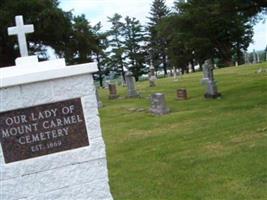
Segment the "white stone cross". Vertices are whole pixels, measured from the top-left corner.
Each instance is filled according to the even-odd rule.
[[[23,16],[17,16],[15,17],[16,25],[15,27],[9,27],[8,30],[8,35],[17,35],[19,47],[20,53],[22,57],[28,56],[28,52],[26,38],[26,34],[34,32],[34,26],[32,25],[24,25],[23,18]]]

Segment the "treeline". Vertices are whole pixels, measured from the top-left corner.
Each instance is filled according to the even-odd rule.
[[[111,28],[107,31],[102,31],[101,22],[92,27],[83,14],[75,17],[71,11],[67,12],[60,9],[58,0],[19,0],[13,1],[1,0],[0,5],[0,66],[14,65],[14,59],[19,56],[15,37],[7,36],[7,27],[14,25],[14,15],[23,15],[25,24],[35,24],[35,33],[27,36],[30,53],[38,55],[40,60],[50,59],[46,48],[50,46],[58,57],[64,57],[68,64],[73,64],[89,62],[94,60],[98,62],[99,72],[96,76],[102,85],[103,77],[111,73],[120,76],[124,76],[126,70],[132,71],[136,79],[148,72],[148,66],[153,65],[157,71],[162,70],[166,76],[169,68],[179,68],[184,72],[189,72],[188,65],[192,66],[193,72],[195,64],[201,66],[205,59],[210,58],[220,66],[229,66],[235,62],[244,63],[244,54],[252,40],[253,34],[253,26],[266,12],[267,0],[253,0],[249,1],[239,0],[190,0],[186,1],[176,0],[171,10],[166,5],[165,0],[154,0],[147,16],[149,20],[148,24],[142,25],[137,19],[128,16],[124,19],[119,13],[107,18]]]

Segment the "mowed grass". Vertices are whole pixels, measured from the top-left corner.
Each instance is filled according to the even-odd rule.
[[[215,77],[217,81],[219,90],[223,95],[222,99],[206,100],[203,96],[205,89],[200,83],[203,74],[201,72],[183,76],[177,83],[171,78],[157,80],[157,87],[151,89],[146,82],[137,83],[138,90],[143,98],[131,99],[124,98],[128,94],[126,88],[118,87],[119,95],[123,98],[114,100],[108,100],[108,90],[100,89],[101,99],[105,107],[100,109],[101,123],[107,150],[108,166],[111,190],[115,200],[227,200],[267,200],[267,73],[256,74],[256,70],[261,67],[267,69],[267,63],[262,64],[227,68],[215,70]],[[171,110],[170,114],[163,116],[154,116],[148,112],[150,104],[149,97],[154,92],[161,92],[165,94],[167,103]],[[177,88],[186,88],[190,98],[185,101],[176,101],[176,92]]]

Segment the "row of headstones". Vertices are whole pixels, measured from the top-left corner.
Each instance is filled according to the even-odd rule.
[[[65,60],[61,59],[50,61],[39,62],[37,56],[28,56],[26,34],[34,31],[33,25],[24,25],[22,16],[16,16],[16,26],[8,29],[10,35],[17,35],[21,58],[15,59],[16,66],[0,68],[0,92],[2,99],[0,109],[0,138],[1,146],[0,150],[1,188],[0,198],[7,200],[16,200],[23,199],[27,200],[66,199],[89,199],[98,200],[102,199],[109,200],[113,199],[109,186],[108,172],[106,158],[105,145],[102,135],[96,101],[95,90],[92,74],[97,72],[97,63],[90,63],[66,67]],[[163,94],[157,93],[152,96],[153,102],[150,110],[164,114],[169,112]],[[206,78],[204,82],[208,84],[207,97],[218,95],[211,68],[207,66]],[[135,88],[134,79],[131,73],[126,73],[126,79],[129,97],[139,96]]]
[[[252,57],[253,55],[252,60],[252,62],[251,62],[249,53],[245,52],[244,54],[244,58],[245,64],[256,64],[261,62],[260,55],[258,52],[257,54],[255,50],[253,50]],[[266,54],[266,62],[267,60],[267,52]]]
[[[207,89],[205,95],[204,93],[205,98],[216,98],[221,97],[221,95],[218,91],[216,83],[213,72],[214,68],[212,64],[211,60],[206,60],[203,66],[203,72],[204,76],[201,82],[203,85],[207,85]],[[159,115],[163,115],[169,113],[169,109],[166,104],[165,97],[165,95],[161,93],[156,93],[151,96],[151,106],[150,111],[155,114]],[[140,97],[140,96],[135,87],[135,81],[133,75],[132,77],[132,73],[128,72],[126,75],[126,82],[128,90],[128,96],[129,98]],[[108,89],[109,87],[109,99],[116,99],[120,97],[117,93],[116,85],[114,84],[109,84]],[[187,93],[186,89],[182,88],[183,89],[177,89],[176,94],[177,100],[184,100],[188,99]],[[149,83],[150,87],[152,87],[156,86],[155,83],[156,78],[154,70],[154,68],[150,68],[150,74]],[[101,101],[100,101],[98,93],[97,94],[99,107],[103,106],[102,105]]]

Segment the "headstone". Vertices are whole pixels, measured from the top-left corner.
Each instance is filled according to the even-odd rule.
[[[204,98],[216,98],[221,96],[222,95],[218,92],[216,84],[216,81],[214,80],[213,67],[211,60],[209,59],[210,60],[206,60],[203,66],[203,72],[204,76],[202,80],[202,84],[208,85],[207,86],[207,90],[204,96],[206,97]]]
[[[183,74],[182,73],[182,69],[178,69],[178,79],[181,79]]]
[[[0,180],[1,186],[0,197],[4,200],[40,200],[55,199],[60,200],[75,199],[112,200],[108,182],[108,174],[104,141],[102,137],[94,83],[92,73],[97,72],[97,63],[92,63],[70,66],[66,66],[64,59],[42,62],[38,62],[37,56],[16,58],[16,66],[0,68],[0,94],[1,98],[0,111],[0,165],[1,173]]]
[[[132,77],[132,72],[128,71],[127,71],[125,75],[126,82],[128,90],[128,97],[130,98],[139,97],[139,95],[137,91],[136,92],[135,84],[135,80],[133,76]]]
[[[191,73],[193,71],[193,67],[191,62],[189,62],[188,65],[188,71]]]
[[[161,93],[156,93],[151,96],[151,105],[150,112],[151,112],[156,115],[164,115],[170,112],[170,109],[167,107],[165,99],[165,95]]]
[[[116,99],[120,96],[117,95],[117,91],[116,86],[115,84],[109,84],[109,99]]]
[[[177,100],[186,100],[188,98],[187,94],[187,90],[183,88],[182,89],[178,89],[176,94],[177,96]]]
[[[155,73],[155,69],[152,63],[152,61],[150,66],[149,70],[150,68],[149,77],[149,86],[151,87],[155,87],[156,86],[156,82],[155,84],[157,78],[156,77]]]
[[[257,64],[257,55],[255,49],[253,51],[253,64]]]
[[[173,75],[174,81],[177,81],[177,72],[175,67],[173,67]]]
[[[237,67],[239,66],[239,65],[237,60],[235,63],[236,68]]]
[[[244,54],[244,58],[245,64],[250,64],[249,57],[249,55],[245,50]]]
[[[260,63],[260,54],[259,53],[255,54],[257,55],[257,63]]]

